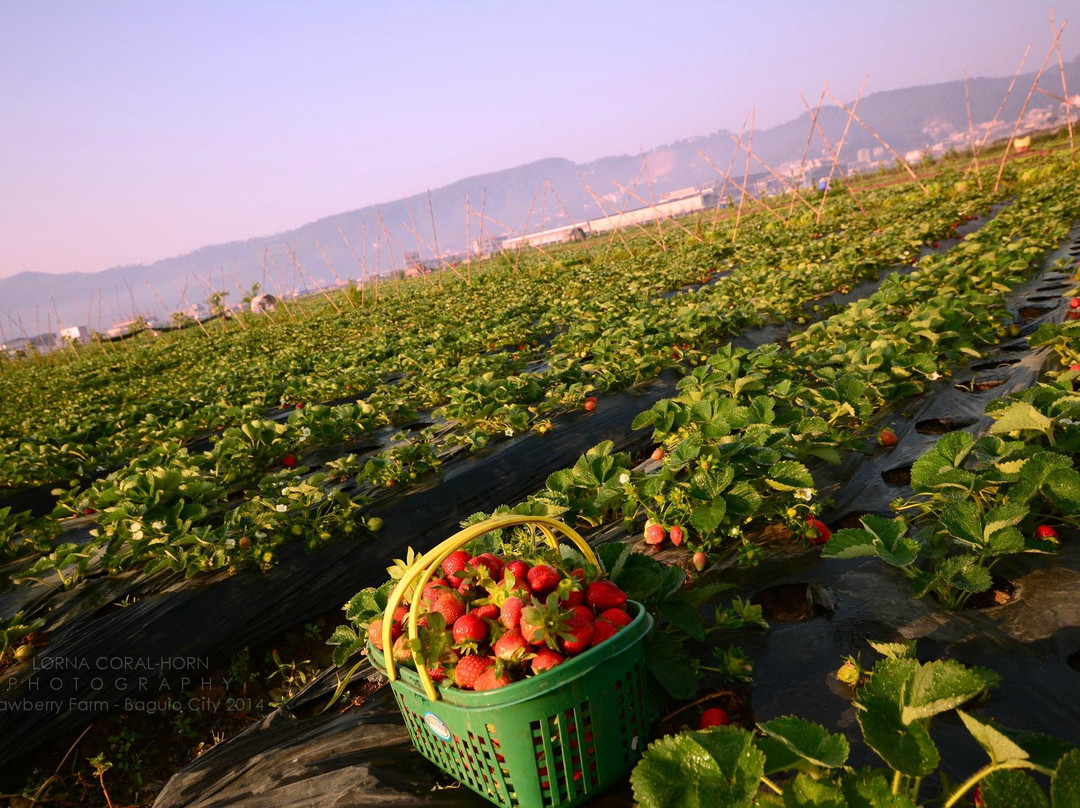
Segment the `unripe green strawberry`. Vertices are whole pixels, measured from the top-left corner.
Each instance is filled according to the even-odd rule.
[[[848,659],[837,672],[836,676],[839,681],[852,686],[858,684],[862,674],[860,667],[854,660]]]
[[[707,555],[703,552],[699,551],[694,553],[692,560],[694,568],[699,572],[703,571],[707,565],[708,561]]]

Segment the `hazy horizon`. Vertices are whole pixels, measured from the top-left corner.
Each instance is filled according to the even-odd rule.
[[[1037,70],[1050,45],[1049,6],[996,0],[959,0],[949,3],[821,2],[721,3],[571,2],[407,2],[374,10],[331,2],[44,2],[0,5],[0,62],[5,124],[0,130],[0,237],[5,242],[0,278],[24,271],[86,273],[182,255],[200,247],[277,233],[330,215],[399,199],[470,176],[554,157],[583,162],[741,126],[752,107],[760,130],[791,120],[803,112],[799,91],[815,102],[826,80],[837,98],[852,99],[867,74],[866,93],[971,77],[1012,75],[1030,43],[1025,72]],[[1076,38],[1067,27],[1061,43],[1066,61],[1077,56]],[[1059,27],[1076,4],[1054,6]]]

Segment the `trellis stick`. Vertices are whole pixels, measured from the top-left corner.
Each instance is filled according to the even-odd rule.
[[[830,92],[827,92],[831,100],[843,109],[871,134],[875,139],[893,155],[899,165],[903,167],[924,193],[924,195],[929,195],[929,191],[911,168],[903,159],[895,149],[884,140],[880,135],[852,110],[850,110]]]
[[[749,144],[742,182],[740,200],[736,215],[736,219],[733,230],[732,239],[732,244],[736,240],[744,205],[747,195],[750,158],[756,125],[756,107],[751,110],[751,126],[749,140]]]
[[[864,216],[868,216],[866,211],[851,185],[841,171],[840,180]],[[837,161],[837,157],[827,136],[819,120],[816,125],[820,136],[834,163]],[[809,106],[804,96],[800,92],[800,97],[809,112]],[[849,115],[849,121],[851,120]]]
[[[313,235],[313,240],[320,254],[330,271],[335,280],[337,287],[342,288],[343,284],[341,279],[327,255],[317,237]],[[351,308],[356,308],[355,303],[348,295],[344,295]]]
[[[811,123],[800,161],[798,176],[795,183],[796,187],[803,177],[805,169],[805,163],[823,102],[826,90],[828,86],[827,80],[820,95],[818,104],[811,116]],[[788,221],[793,216],[796,199],[793,195],[788,213]],[[800,196],[800,198],[808,205],[810,204]]]
[[[722,172],[710,159],[706,157],[707,162],[723,176],[724,180],[719,195],[721,204],[723,203],[724,197],[731,173],[734,167],[734,163],[739,150],[735,147],[732,151],[727,172]],[[749,110],[740,129],[739,137],[740,141],[745,132],[746,126],[750,118]],[[714,214],[713,225],[715,229],[718,222],[721,206],[719,203]],[[704,153],[699,148],[698,153],[705,157]]]
[[[627,188],[617,181],[612,181],[618,188],[649,207],[653,210],[657,217],[657,222],[661,219],[666,219],[679,228],[690,237],[702,243],[701,238],[673,218],[672,216],[662,213],[656,205],[650,201],[645,199],[633,191]]]
[[[364,304],[366,281],[366,266],[339,225],[338,231],[359,266],[361,270],[360,301],[361,308]],[[366,221],[364,225],[363,237],[366,244]]]
[[[633,252],[617,227],[612,229],[612,234],[608,241],[604,254],[601,260],[606,261],[609,252],[615,238],[618,237],[629,254],[632,256]],[[587,192],[594,201],[601,213],[606,217],[610,216],[599,198],[580,174],[578,174],[578,178]]]
[[[1003,153],[995,183],[994,190],[995,194],[999,189],[1001,180],[1007,159],[1027,108],[1044,71],[1051,55],[1058,46],[1060,36],[1067,24],[1067,19],[1059,30],[1055,32],[1052,46],[1048,51],[1037,73],[1034,81],[1022,106],[1019,114]]]
[[[562,209],[564,214],[571,223],[572,228],[576,229],[580,229],[584,236],[589,236],[583,229],[579,228],[575,220],[568,210],[563,202],[548,179],[546,177],[544,182]],[[593,257],[586,238],[581,243],[590,259]]]
[[[655,200],[651,178],[651,173],[648,166],[647,159],[644,153],[643,147],[639,143],[639,148],[642,153],[642,170],[645,175],[647,184],[649,191],[649,204],[657,215],[656,223],[662,251],[667,252],[666,240],[664,236],[662,224],[659,216],[659,212],[655,206]],[[635,194],[634,194],[635,198],[642,199]]]
[[[732,179],[707,156],[699,149],[698,152],[713,169],[725,179],[725,182],[729,181],[738,188],[740,186]],[[751,200],[759,205],[765,210],[782,222],[786,221],[782,215],[774,209],[770,207],[761,199]]]
[[[811,212],[815,212],[813,205],[800,194],[796,186],[790,183],[755,153],[751,153],[751,157],[767,171],[770,175],[792,191],[793,196],[792,205],[797,199],[807,206]],[[733,134],[728,135],[734,142],[739,150],[747,147]],[[698,153],[703,155],[699,149]]]
[[[819,225],[823,217],[825,205],[833,176],[839,168],[839,161],[853,118],[849,116],[832,161],[832,165],[822,197],[817,216],[817,222]],[[853,115],[863,95],[868,75],[864,78],[852,107]],[[859,205],[864,216],[866,216],[866,211]],[[843,177],[843,171],[839,172]]]
[[[966,104],[967,118],[970,144],[974,162],[974,166],[979,189],[982,190],[981,174],[978,163],[978,156],[974,136],[973,124],[971,110],[969,85],[967,73],[965,69],[964,76],[965,100]]]
[[[1054,41],[1059,63],[1060,74],[1062,83],[1062,91],[1065,99],[1069,98],[1067,87],[1063,56],[1057,36]],[[1070,161],[1075,167],[1075,155],[1074,136],[1071,115],[1067,110],[1066,119],[1069,134],[1070,150]],[[1056,25],[1052,6],[1049,11],[1050,17],[1050,22],[1052,30],[1056,30]]]
[[[342,314],[341,308],[334,302],[332,298],[321,285],[317,283],[299,260],[296,254],[295,246],[291,247],[282,242],[282,247],[290,258],[294,266],[294,270],[299,270],[304,277],[311,282],[333,308],[338,315]]]

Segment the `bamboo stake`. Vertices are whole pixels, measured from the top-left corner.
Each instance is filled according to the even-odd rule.
[[[430,188],[427,188],[427,197],[429,208],[429,214],[433,232],[433,238],[435,250],[435,260],[440,266],[444,264],[439,246],[434,216],[433,205]]]
[[[627,188],[617,181],[612,180],[614,184],[623,191],[652,209],[657,217],[657,222],[661,219],[666,219],[679,228],[690,237],[702,243],[701,238],[677,221],[671,216],[660,212],[659,208],[653,203],[645,199],[630,189]]]
[[[466,284],[471,286],[471,275],[473,248],[471,237],[471,217],[470,194],[466,192],[465,208],[466,210],[466,255],[465,259],[467,276]]]
[[[737,183],[702,152],[699,149],[698,152],[714,170],[724,178],[726,182],[730,181],[734,186],[739,187]],[[779,220],[786,223],[785,219],[777,210],[770,207],[761,199],[751,200],[760,206]]]
[[[582,240],[582,245],[590,259],[593,257],[588,245],[587,240],[588,233],[585,233],[584,228],[579,228],[575,220],[572,216],[548,179],[544,178],[548,188],[562,209],[564,213],[574,229],[579,229],[586,238]]]
[[[743,182],[741,187],[740,202],[737,210],[735,223],[732,236],[732,243],[735,242],[741,219],[742,212],[747,194],[749,171],[750,157],[756,125],[756,107],[751,110],[751,127],[746,162],[744,167]]]
[[[705,156],[699,148],[698,152],[715,170],[725,178],[718,196],[721,204],[718,204],[713,219],[713,227],[715,228],[718,222],[731,172],[733,171],[734,163],[738,153],[738,148],[734,148],[729,159],[729,165],[726,174],[717,167],[713,161]],[[750,118],[749,110],[740,129],[739,138],[740,141],[745,132],[746,126]]]
[[[969,135],[969,140],[974,162],[974,168],[978,184],[980,190],[982,190],[981,174],[978,163],[978,154],[975,142],[971,110],[969,84],[966,69],[964,72],[964,79],[965,97]]]
[[[484,225],[485,223],[484,214],[486,210],[486,202],[487,190],[485,186],[482,195],[481,215],[480,222],[480,233],[479,237],[480,241],[480,249],[482,254],[485,246],[484,235]]]
[[[339,225],[338,231],[345,242],[348,248],[360,267],[361,271],[361,278],[360,293],[361,297],[360,302],[362,308],[364,304],[364,300],[366,283],[366,268],[364,263],[357,254],[351,243]],[[363,237],[366,244],[366,221],[364,227]]]
[[[651,178],[651,173],[649,169],[647,159],[644,153],[643,147],[639,143],[642,159],[642,171],[645,175],[647,184],[649,191],[649,204],[653,211],[659,215],[655,204],[655,200]],[[662,251],[666,253],[667,249],[666,240],[664,236],[662,224],[658,216],[656,223]],[[633,193],[636,198],[640,199],[642,198]]]
[[[811,116],[811,124],[805,144],[800,162],[800,166],[795,185],[802,181],[805,169],[805,164],[809,149],[818,119],[828,85],[827,80],[820,95],[818,104]],[[788,221],[793,216],[796,198],[793,196],[788,214]],[[804,202],[809,205],[804,198]]]
[[[817,216],[817,221],[819,225],[823,217],[825,204],[827,199],[833,177],[839,168],[839,161],[853,118],[849,116],[835,153],[822,197]],[[865,75],[852,107],[853,115],[860,101],[869,75]],[[861,211],[865,217],[867,212],[859,205]],[[843,177],[843,171],[839,172]]]
[[[810,202],[803,197],[796,186],[790,183],[781,175],[759,157],[756,153],[751,153],[752,158],[765,169],[770,175],[792,191],[792,206],[797,199],[809,208],[812,213],[817,211]],[[737,149],[746,149],[740,139],[730,133],[729,135],[736,145]],[[705,157],[699,148],[698,153]]]
[[[847,112],[851,116],[894,156],[899,165],[903,167],[924,193],[924,195],[929,195],[929,191],[911,168],[895,150],[892,146],[887,143],[880,135],[854,112],[854,110],[850,110],[830,92],[828,92],[830,99]]]
[[[612,235],[609,239],[603,256],[601,260],[606,262],[609,250],[617,236],[626,250],[632,257],[633,253],[625,239],[623,237],[619,228],[616,227],[612,229]],[[579,173],[578,178],[587,192],[593,200],[604,217],[609,217],[612,215],[607,213],[606,209],[601,200]]]
[[[981,152],[994,128],[1003,109],[1019,77],[1031,49],[1031,45],[1029,43],[1007,90],[981,140],[978,147],[978,151]],[[970,164],[968,168],[965,172],[965,176],[972,169]]]
[[[343,283],[317,237],[313,235],[313,240],[320,254],[330,271],[335,280],[336,285],[340,289],[344,287]],[[355,309],[355,302],[346,294],[346,300],[350,307]]]
[[[1059,40],[1056,36],[1054,42],[1058,57],[1063,95],[1065,99],[1069,98],[1062,52],[1059,44]],[[1066,119],[1069,134],[1070,150],[1070,161],[1075,166],[1076,160],[1075,153],[1074,136],[1071,115],[1067,110]],[[1052,30],[1056,30],[1056,25],[1052,6],[1049,11],[1050,17],[1050,22]]]
[[[995,181],[994,192],[998,191],[1008,155],[1016,136],[1029,103],[1045,69],[1051,55],[1058,46],[1060,36],[1067,24],[1067,19],[1059,30],[1055,32],[1052,46],[1048,51],[1037,73],[1034,81],[1022,106],[1016,122],[1003,152],[997,176]]]
[[[318,284],[298,259],[296,254],[295,247],[291,248],[283,243],[282,246],[294,264],[294,268],[299,270],[305,278],[311,282],[333,308],[338,315],[342,314],[342,310],[335,302],[322,286]]]
[[[285,314],[295,321],[297,319],[287,304],[282,275],[277,269],[269,250],[268,245],[264,244],[264,249],[262,255],[256,254],[260,261],[263,269],[263,277],[267,278],[267,259],[274,268],[275,272],[270,278],[280,306]]]
[[[377,220],[387,238],[387,251],[389,253],[396,294],[400,300],[400,283],[401,279],[398,273],[393,251],[393,246],[390,232],[387,227],[380,210],[377,215]],[[381,246],[381,234],[379,241]]]
[[[841,172],[840,179],[845,188],[852,197],[854,201],[864,216],[869,216],[858,197],[855,193],[854,189]],[[830,159],[836,162],[837,158],[831,144],[822,127],[819,120],[817,124],[818,133],[830,154]],[[800,97],[809,112],[809,106],[804,96],[800,92]],[[849,115],[849,121],[851,120]]]
[[[621,229],[621,224],[622,220],[625,215],[630,202],[630,195],[624,195],[623,201],[619,211],[615,229]],[[633,225],[656,244],[661,245],[662,243],[657,237],[652,235],[644,226],[635,221],[630,221]],[[636,189],[641,179],[643,166],[640,166],[631,187]],[[615,239],[614,232],[608,243],[608,252],[613,247]],[[607,250],[604,257],[607,258]]]

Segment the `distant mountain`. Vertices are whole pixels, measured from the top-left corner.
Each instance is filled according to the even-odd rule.
[[[416,195],[331,216],[283,233],[210,246],[147,265],[121,266],[94,273],[52,274],[25,272],[0,280],[0,324],[7,339],[55,329],[57,316],[63,325],[86,324],[100,330],[134,313],[165,318],[170,311],[205,300],[213,290],[229,292],[227,302],[236,302],[254,282],[270,293],[334,283],[334,276],[357,279],[402,268],[408,258],[432,259],[436,242],[442,254],[465,251],[467,234],[475,242],[522,231],[535,231],[643,205],[619,190],[619,183],[644,199],[677,189],[717,181],[721,177],[701,154],[726,171],[734,148],[733,133],[723,130],[661,146],[647,152],[648,177],[642,171],[642,155],[609,156],[581,165],[557,157],[468,178],[430,192]],[[860,101],[857,114],[900,153],[953,143],[965,149],[968,127],[963,81],[873,93]],[[812,119],[805,113],[793,121],[754,133],[753,152],[773,167],[800,162]],[[988,124],[994,116],[1012,78],[977,78],[969,81],[973,121]],[[892,159],[890,154],[874,154],[882,145],[859,124],[852,124],[844,145],[843,161]],[[1020,77],[999,117],[999,131],[1006,135],[1017,118],[1035,74]],[[1061,119],[1061,103],[1036,91],[1026,113],[1048,124]],[[825,106],[818,119],[835,148],[849,116],[837,106]],[[1061,95],[1060,73],[1055,69],[1045,74],[1040,85],[1050,94]],[[1065,65],[1068,85],[1080,88],[1080,57]],[[828,155],[816,135],[808,157],[820,160]],[[740,178],[746,165],[744,152],[735,161],[733,175]],[[750,174],[760,174],[764,169],[752,160]],[[467,228],[466,199],[472,215]]]

